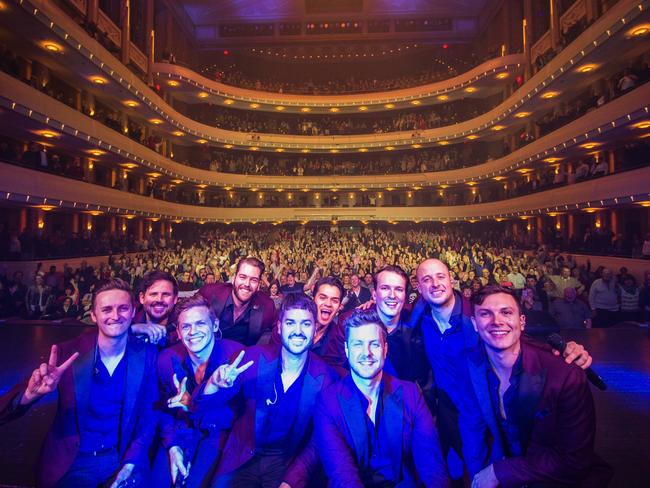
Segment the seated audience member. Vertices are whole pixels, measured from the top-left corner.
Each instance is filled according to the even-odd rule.
[[[639,306],[641,310],[642,314],[642,319],[645,324],[650,324],[650,271],[646,271],[644,275],[644,285],[641,287],[639,297]]]
[[[140,308],[136,313],[131,329],[135,334],[145,334],[152,343],[160,343],[166,336],[170,327],[173,331],[174,323],[169,321],[178,299],[179,288],[176,279],[168,272],[157,270],[153,270],[144,275],[141,285],[141,290],[138,295]]]
[[[581,300],[577,299],[577,293],[574,288],[568,287],[564,289],[564,295],[562,299],[556,299],[551,303],[549,311],[561,329],[578,329],[591,328],[591,312],[588,306]]]
[[[130,339],[129,330],[134,313],[130,285],[119,279],[111,279],[96,286],[92,310],[92,318],[98,329],[81,334],[77,339],[52,347],[49,360],[34,371],[26,386],[19,385],[3,397],[0,403],[0,422],[22,415],[37,401],[45,395],[58,389],[58,406],[54,422],[44,442],[37,468],[37,485],[45,487],[79,487],[105,485],[115,488],[128,480],[137,484],[146,471],[149,461],[147,457],[156,422],[153,406],[157,399],[156,358],[156,347]],[[67,359],[58,366],[59,356]]]
[[[234,416],[233,410],[227,402],[227,397],[222,400],[221,408],[200,408],[200,395],[202,389],[218,367],[231,362],[242,349],[240,343],[216,337],[220,335],[219,324],[204,297],[198,294],[181,300],[176,305],[172,320],[175,324],[180,342],[162,351],[158,359],[159,382],[161,390],[162,410],[159,422],[160,435],[163,449],[160,449],[155,463],[157,484],[170,485],[169,472],[171,467],[171,481],[175,484],[179,474],[187,487],[204,486],[211,481]]]
[[[285,296],[290,293],[304,293],[305,284],[296,281],[296,272],[292,270],[288,270],[286,278],[287,280],[286,284],[282,285],[279,290],[281,294]]]
[[[473,477],[472,488],[520,487],[525,486],[607,486],[612,472],[594,452],[594,442],[596,429],[594,404],[585,373],[577,366],[568,364],[549,350],[521,340],[526,321],[514,293],[507,288],[492,286],[482,290],[473,297],[473,312],[472,323],[480,338],[480,343],[468,353],[468,361],[470,374],[486,430],[491,436],[490,464]],[[484,432],[478,431],[477,436],[484,436]]]
[[[522,292],[520,301],[521,301],[522,312],[526,317],[526,322],[528,326],[527,333],[531,335],[540,335],[544,336],[557,331],[558,325],[553,316],[548,311],[542,310],[536,310],[534,304],[533,292],[529,289],[524,289]]]
[[[242,258],[237,264],[233,283],[216,283],[203,286],[199,291],[209,302],[213,311],[218,319],[223,337],[240,343],[247,346],[255,345],[259,341],[268,342],[275,316],[275,307],[271,299],[259,290],[261,278],[266,266],[256,258]]]
[[[564,298],[564,290],[567,288],[574,288],[579,296],[581,295],[585,288],[583,284],[577,279],[572,276],[570,268],[564,265],[561,269],[560,275],[550,275],[549,277],[555,285],[553,298]]]
[[[345,349],[351,372],[339,382],[323,391],[319,398],[314,418],[316,445],[331,487],[342,488],[398,486],[405,487],[448,487],[449,482],[432,416],[418,387],[413,383],[399,380],[383,371],[387,353],[387,331],[374,309],[355,312],[346,320],[346,336]]]
[[[640,292],[640,288],[636,285],[636,281],[632,275],[627,274],[622,277],[619,291],[620,295],[620,314],[621,321],[638,321],[640,318],[640,308],[639,304]]]
[[[215,487],[245,486],[250,487],[283,487],[300,488],[317,480],[318,459],[312,439],[314,407],[318,393],[338,379],[337,374],[310,350],[316,331],[316,306],[305,294],[289,293],[282,303],[277,324],[281,345],[273,343],[248,349],[246,355],[253,367],[244,372],[236,386],[239,391],[236,400],[241,401],[241,414],[235,421],[224,448],[225,454],[219,463]],[[217,388],[208,382],[203,394],[203,401],[209,402],[215,390],[219,392],[231,385],[220,384]]]

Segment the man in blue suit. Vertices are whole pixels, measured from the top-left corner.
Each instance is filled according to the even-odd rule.
[[[382,371],[388,351],[387,342],[387,329],[373,308],[365,311],[355,311],[346,321],[345,351],[350,365],[350,373],[339,382],[327,389],[320,395],[314,417],[316,445],[331,486],[337,488],[388,487],[413,487],[417,486],[444,487],[449,483],[433,420],[421,392],[416,384],[398,379]]]

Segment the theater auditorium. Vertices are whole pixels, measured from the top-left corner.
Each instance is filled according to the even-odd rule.
[[[261,487],[647,487],[650,467],[650,0],[0,0],[0,487]]]

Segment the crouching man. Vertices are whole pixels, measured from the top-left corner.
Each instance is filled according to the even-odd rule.
[[[388,354],[387,329],[373,308],[365,311],[355,311],[347,320],[345,326],[345,350],[350,366],[350,373],[320,395],[314,417],[316,445],[331,486],[339,488],[388,487],[446,487],[449,482],[433,420],[421,392],[416,384],[400,380],[382,371]]]
[[[480,342],[469,354],[470,375],[486,428],[473,431],[484,439],[491,437],[490,464],[474,476],[472,488],[484,488],[534,486],[574,486],[605,487],[611,477],[611,470],[594,454],[595,422],[594,404],[584,371],[556,356],[548,349],[521,340],[525,319],[515,295],[510,289],[497,286],[486,286],[472,298],[473,312],[472,322],[480,337]]]
[[[44,442],[37,468],[37,485],[43,487],[69,487],[110,486],[114,488],[126,482],[133,486],[144,483],[142,476],[147,473],[148,460],[147,452],[151,444],[156,423],[153,407],[157,399],[156,347],[129,338],[129,330],[134,314],[134,306],[130,286],[119,278],[98,283],[93,300],[91,316],[98,328],[60,345],[52,346],[49,360],[34,371],[27,385],[18,386],[12,394],[4,396],[0,411],[0,419],[6,420],[25,413],[37,400],[58,389],[58,404],[54,422]],[[66,359],[59,365],[59,357]]]
[[[220,461],[215,486],[222,487],[242,486],[251,487],[283,487],[300,488],[317,478],[318,458],[312,439],[314,409],[317,396],[321,390],[337,380],[337,374],[310,350],[315,335],[317,311],[314,302],[304,295],[292,292],[286,296],[280,309],[277,326],[281,344],[271,344],[253,347],[246,351],[246,358],[254,364],[234,382],[233,376],[219,369],[216,374],[221,378],[205,388],[204,397],[224,389],[223,377],[227,378],[226,384],[233,384],[240,390],[238,396],[241,403],[241,415],[236,419],[224,449],[226,453]]]

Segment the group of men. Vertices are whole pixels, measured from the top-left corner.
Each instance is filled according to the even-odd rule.
[[[329,276],[318,280],[310,297],[300,293],[287,293],[277,314],[273,302],[258,289],[266,267],[259,259],[248,257],[239,261],[231,283],[207,284],[191,297],[179,299],[176,279],[162,271],[149,272],[137,297],[141,307],[137,314],[128,285],[116,278],[96,287],[91,315],[98,328],[52,349],[48,363],[40,364],[26,384],[19,385],[0,398],[0,425],[22,415],[40,398],[58,388],[58,407],[55,421],[45,441],[37,471],[39,486],[133,486],[297,487],[327,485],[336,487],[497,486],[607,486],[610,470],[594,453],[594,405],[584,372],[592,360],[583,347],[571,342],[561,354],[522,335],[526,321],[515,296],[507,287],[487,286],[474,297],[472,316],[465,315],[446,264],[429,258],[417,267],[417,285],[421,298],[407,311],[408,276],[400,267],[387,265],[374,274],[373,300],[349,313],[340,313],[345,293],[339,279]]]

